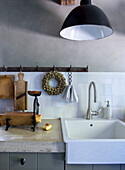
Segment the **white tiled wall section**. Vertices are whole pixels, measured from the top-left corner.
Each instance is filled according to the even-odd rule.
[[[42,116],[42,118],[50,118],[67,117],[65,118],[72,117],[85,117],[88,104],[88,87],[90,82],[93,81],[96,83],[97,95],[97,102],[96,104],[92,103],[93,110],[97,110],[101,107],[105,106],[105,101],[108,100],[110,101],[110,104],[113,109],[113,117],[122,118],[120,119],[125,118],[125,73],[102,73],[104,72],[97,73],[92,72],[88,73],[73,73],[73,77],[72,84],[73,84],[75,88],[79,98],[79,102],[77,103],[67,103],[63,97],[63,93],[57,96],[50,96],[46,94],[47,93],[43,91],[42,86],[42,79],[45,73],[25,73],[24,80],[29,82],[28,83],[28,90],[38,90],[42,91],[42,95],[39,98],[40,108],[40,112]],[[13,109],[14,104],[13,100],[0,99],[0,111],[12,111]],[[32,111],[33,107],[33,97],[29,96],[28,97],[28,111]],[[15,82],[18,78],[18,73],[8,73],[6,74],[10,74],[15,75]],[[67,78],[67,73],[63,73],[66,78]],[[5,74],[6,73],[1,73],[1,74]],[[100,114],[101,118],[102,114]]]

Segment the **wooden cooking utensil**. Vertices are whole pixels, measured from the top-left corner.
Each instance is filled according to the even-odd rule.
[[[19,80],[14,83],[14,110],[16,111],[23,110],[21,111],[27,110],[27,81],[24,81],[23,79],[24,75],[23,73],[19,73],[18,76]]]
[[[0,99],[13,99],[13,90],[14,80],[14,76],[12,75],[0,75]]]

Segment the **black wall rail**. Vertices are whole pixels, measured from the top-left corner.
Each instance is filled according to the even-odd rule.
[[[73,66],[67,67],[55,67],[55,65],[52,66],[54,67],[39,67],[38,65],[35,67],[22,67],[21,65],[18,67],[7,67],[3,65],[3,67],[0,67],[0,72],[43,72],[56,71],[54,70],[61,72],[88,72],[88,66],[86,67],[71,67]]]

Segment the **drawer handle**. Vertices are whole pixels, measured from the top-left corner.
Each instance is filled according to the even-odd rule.
[[[26,161],[25,158],[21,158],[20,161],[21,165],[24,165]]]

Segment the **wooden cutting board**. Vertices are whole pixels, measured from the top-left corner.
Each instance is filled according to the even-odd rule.
[[[32,125],[33,123],[33,112],[7,112],[3,114],[0,114],[0,125],[2,126],[6,125],[6,119],[10,119],[9,123],[11,123],[9,124],[14,126],[21,125]],[[36,122],[39,123],[41,122],[41,115],[36,115]]]
[[[23,73],[19,73],[18,76],[19,80],[14,83],[14,110],[16,111],[23,110],[21,111],[27,110],[27,81],[24,81],[23,79],[24,75]]]
[[[13,99],[13,93],[14,89],[13,91],[14,87],[14,76],[12,75],[0,75],[0,99]]]

